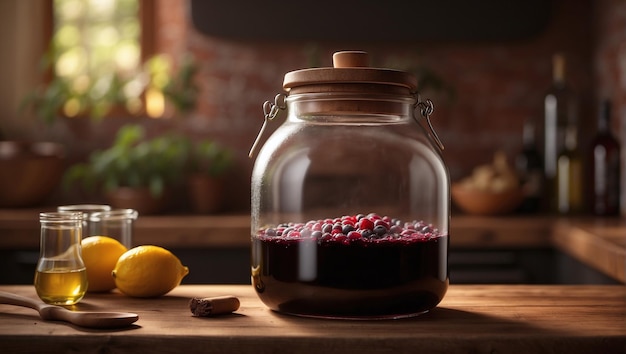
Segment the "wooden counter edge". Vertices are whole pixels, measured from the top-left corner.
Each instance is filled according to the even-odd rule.
[[[591,232],[585,229],[583,224],[575,224],[571,222],[562,220],[555,223],[552,233],[552,242],[559,250],[564,252],[584,263],[621,282],[626,284],[626,249],[623,248],[598,234],[598,232]]]

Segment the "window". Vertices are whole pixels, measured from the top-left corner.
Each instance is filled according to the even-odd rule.
[[[152,5],[150,0],[52,0],[51,14],[53,21],[50,50],[48,58],[49,66],[56,82],[65,93],[62,108],[64,115],[71,117],[86,114],[95,117],[104,117],[114,108],[124,108],[129,115],[137,115],[146,110],[145,94],[153,76],[145,74],[144,61],[151,56],[151,10]],[[164,70],[162,65],[151,63],[149,67],[153,70]]]

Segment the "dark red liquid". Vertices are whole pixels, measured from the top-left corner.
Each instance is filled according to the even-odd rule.
[[[431,236],[426,239],[368,241],[363,239],[350,242],[321,242],[315,238],[293,239],[262,237],[256,235],[252,240],[253,285],[262,301],[273,310],[292,314],[321,317],[388,318],[416,315],[432,309],[442,300],[449,284],[447,263],[448,237],[444,235]]]

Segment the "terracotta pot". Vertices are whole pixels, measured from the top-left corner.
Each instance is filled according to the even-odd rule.
[[[61,181],[65,168],[65,148],[59,144],[50,142],[37,142],[33,143],[13,141],[1,141],[0,146],[0,206],[7,207],[27,207],[39,205],[54,191]]]
[[[107,193],[106,198],[109,205],[114,208],[127,209],[134,209],[138,211],[140,215],[158,214],[166,210],[171,199],[171,193],[169,190],[165,190],[161,196],[156,197],[151,194],[148,188],[120,187]]]
[[[191,202],[192,210],[197,213],[201,213],[205,214],[218,212],[222,208],[223,188],[223,180],[220,178],[215,178],[200,174],[194,174],[188,177],[187,186],[188,196]]]

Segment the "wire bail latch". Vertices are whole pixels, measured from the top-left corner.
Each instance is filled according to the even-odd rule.
[[[266,128],[268,121],[272,120],[276,117],[280,110],[286,109],[286,95],[282,94],[277,94],[274,99],[273,103],[269,101],[265,101],[263,105],[264,121],[262,126],[249,152],[249,158],[253,158],[252,157],[255,151]]]
[[[431,122],[430,117],[434,110],[434,105],[430,99],[426,99],[426,101],[420,101],[418,94],[417,102],[415,107],[420,109],[420,113],[426,120],[429,129],[433,139],[440,150],[442,151],[444,150],[444,146],[437,134]],[[417,122],[417,118],[416,119]]]

